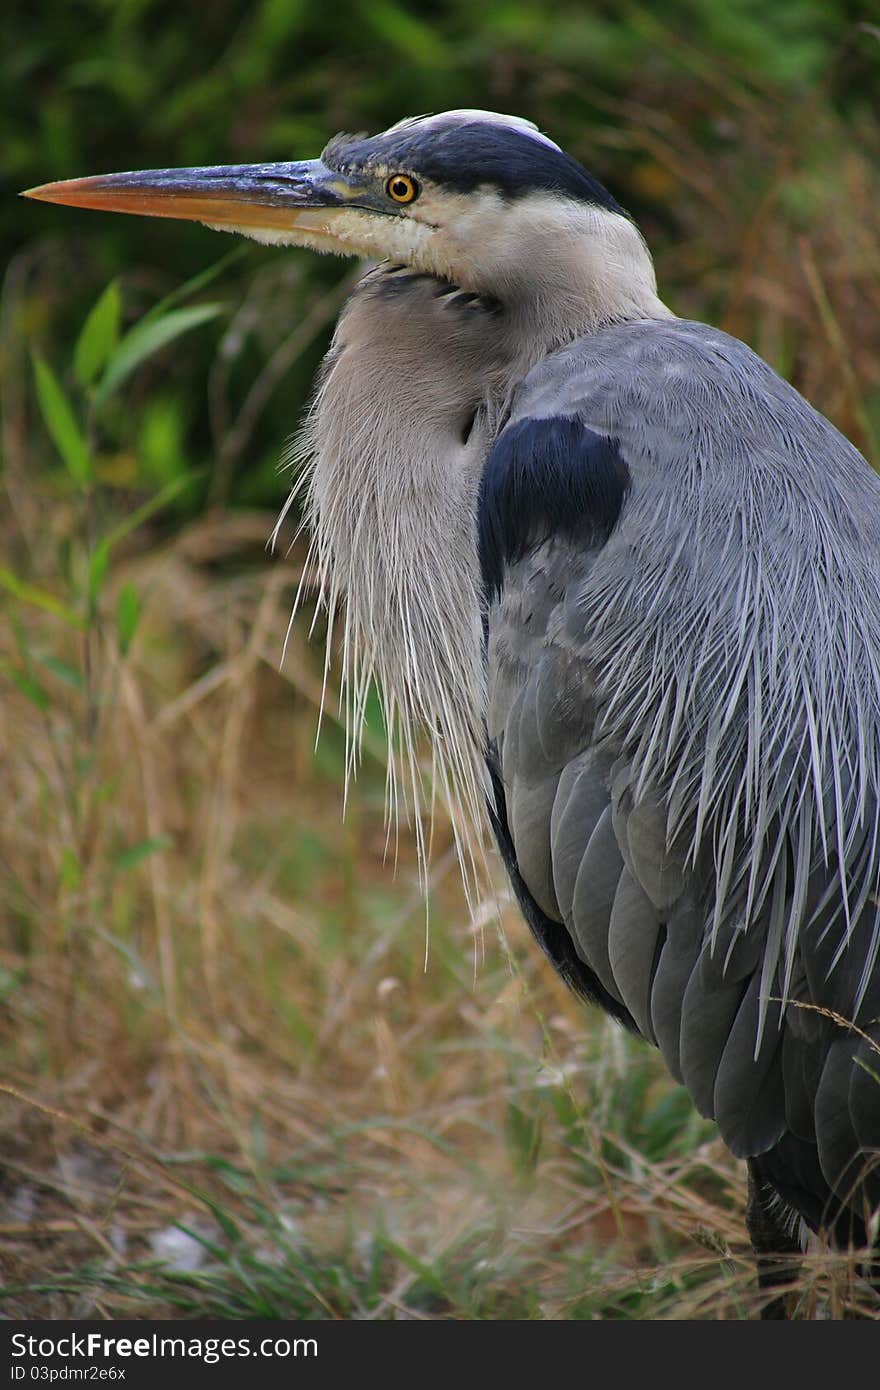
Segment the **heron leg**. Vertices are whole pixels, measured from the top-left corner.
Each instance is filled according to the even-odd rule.
[[[749,1183],[746,1222],[757,1265],[758,1286],[762,1293],[775,1295],[762,1304],[760,1317],[764,1320],[783,1320],[789,1317],[790,1287],[797,1280],[801,1265],[801,1250],[799,1242],[788,1228],[779,1210],[779,1200],[773,1189],[762,1177],[754,1160],[748,1160],[748,1173]]]

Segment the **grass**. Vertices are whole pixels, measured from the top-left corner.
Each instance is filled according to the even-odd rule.
[[[411,842],[403,838],[396,875],[384,861],[383,767],[375,757],[364,767],[344,826],[338,811],[343,739],[330,723],[313,758],[317,665],[298,630],[282,671],[277,665],[296,568],[265,559],[256,547],[269,518],[202,520],[118,577],[147,596],[136,639],[122,658],[109,635],[97,643],[90,752],[86,693],[63,682],[47,709],[16,688],[5,702],[8,759],[19,815],[5,827],[6,882],[17,922],[5,955],[6,1055],[18,1059],[2,1101],[6,1196],[4,1306],[19,1315],[360,1316],[622,1316],[720,1272],[731,1240],[742,1246],[740,1176],[651,1054],[596,1017],[587,1020],[550,975],[500,888],[482,904],[483,933],[475,932],[461,900],[450,843],[441,841],[434,859],[427,972],[424,968],[426,922]],[[178,1223],[195,1234],[202,1263],[190,1274],[156,1264],[157,1241]],[[27,633],[34,669],[43,669],[56,615],[40,608]],[[715,1253],[691,1243],[695,1227]]]
[[[250,542],[239,518],[231,538],[224,523],[198,523],[166,552],[139,562],[138,588],[150,595],[136,644],[105,673],[119,694],[113,703],[99,693],[97,743],[112,752],[109,769],[92,768],[91,798],[114,808],[65,855],[76,811],[57,760],[80,740],[75,701],[46,713],[17,691],[6,706],[23,736],[13,763],[20,816],[10,883],[17,887],[20,948],[5,957],[9,1025],[18,1030],[19,1065],[3,1101],[7,1196],[25,1218],[6,1224],[7,1306],[31,1316],[134,1311],[156,1315],[377,1316],[404,1310],[468,1316],[528,1315],[580,1299],[587,1250],[598,1267],[592,1281],[619,1283],[647,1219],[623,1202],[613,1166],[646,1201],[658,1175],[644,1172],[638,1149],[703,1173],[703,1183],[723,1190],[732,1177],[714,1178],[719,1148],[695,1161],[690,1150],[708,1134],[668,1089],[653,1058],[596,1019],[585,1043],[579,1009],[558,989],[504,901],[497,905],[517,943],[510,953],[496,933],[496,903],[487,899],[482,943],[462,906],[449,845],[439,846],[432,884],[429,967],[423,971],[425,918],[410,843],[403,841],[396,879],[383,861],[382,766],[366,765],[345,826],[339,824],[338,779],[343,743],[328,727],[320,761],[312,760],[316,668],[297,633],[282,675],[277,668],[292,574],[266,561],[225,582],[198,583],[206,557]],[[197,1232],[205,1266],[191,1275],[161,1270],[151,1258],[151,1240],[177,1222]],[[35,883],[34,818],[57,855]],[[198,640],[206,670],[185,670]],[[675,1244],[676,1204],[671,1203],[666,1240]]]
[[[385,857],[383,741],[377,729],[343,822],[340,812],[344,747],[332,687],[316,752],[321,663],[301,621],[278,664],[303,553],[266,555],[272,511],[222,506],[272,397],[326,334],[345,288],[306,280],[295,257],[267,256],[161,296],[148,274],[134,271],[118,292],[94,283],[95,312],[68,336],[57,324],[73,252],[35,243],[10,262],[3,298],[4,479],[0,739],[7,813],[0,831],[0,1005],[1,1297],[5,1317],[748,1318],[759,1306],[744,1231],[744,1174],[650,1052],[568,997],[533,946],[501,880],[485,884],[474,923],[464,906],[447,830],[436,833],[427,920],[410,834],[402,833],[396,868]],[[787,113],[740,90],[710,93],[738,128],[710,151],[657,103],[609,101],[609,126],[644,198],[675,205],[675,223],[649,228],[672,307],[745,336],[877,460],[880,294],[874,124],[847,134],[823,104],[810,108],[810,151]],[[800,1288],[799,1316],[874,1315],[848,1257],[812,1252]],[[174,383],[188,343],[213,332],[217,350],[203,382],[220,464],[206,481]]]

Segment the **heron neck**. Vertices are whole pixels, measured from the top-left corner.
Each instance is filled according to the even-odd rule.
[[[341,644],[328,634],[328,663],[341,660],[341,681],[346,704],[352,772],[363,727],[367,695],[374,677],[383,703],[389,742],[389,799],[392,809],[421,798],[417,738],[427,728],[432,743],[434,774],[459,820],[455,833],[464,845],[467,826],[482,822],[484,811],[484,685],[482,643],[483,604],[476,539],[477,493],[486,453],[506,418],[514,388],[551,346],[584,332],[585,320],[598,327],[609,307],[592,300],[587,313],[579,300],[566,327],[559,311],[545,321],[546,341],[537,320],[447,282],[400,267],[383,266],[365,276],[340,320],[303,437],[304,522],[312,534],[310,557],[321,601],[342,626]]]
[[[489,193],[466,202],[458,211],[455,232],[439,238],[434,249],[438,273],[469,290],[492,294],[504,308],[506,339],[515,359],[531,364],[578,338],[617,323],[674,317],[658,297],[653,260],[638,227],[621,212],[546,195],[536,195],[510,204]]]
[[[389,800],[392,810],[420,801],[422,777],[416,742],[427,727],[433,746],[435,779],[459,806],[458,836],[465,845],[465,822],[477,823],[483,816],[483,696],[481,594],[475,527],[477,492],[483,461],[521,365],[511,362],[503,320],[489,305],[428,277],[385,268],[364,278],[339,323],[305,432],[305,521],[312,534],[310,557],[317,576],[320,599],[341,626],[341,643],[328,636],[328,660],[340,663],[354,769],[370,683],[375,678],[383,704],[389,743]]]

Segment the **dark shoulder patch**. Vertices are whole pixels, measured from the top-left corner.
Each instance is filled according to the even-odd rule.
[[[504,566],[522,558],[529,549],[556,535],[572,538],[582,534],[594,543],[606,541],[615,527],[630,484],[630,475],[616,440],[594,432],[572,417],[526,418],[506,426],[488,454],[481,479],[478,506],[478,540],[483,582],[490,597],[501,590]]]

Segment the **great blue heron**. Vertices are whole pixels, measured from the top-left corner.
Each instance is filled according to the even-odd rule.
[[[793,1254],[806,1227],[843,1246],[877,1243],[880,1176],[880,480],[852,445],[745,345],[713,327],[676,318],[657,297],[652,259],[634,222],[597,181],[527,120],[485,112],[459,111],[402,121],[374,138],[339,136],[313,161],[125,173],[45,185],[30,196],[77,206],[189,219],[270,242],[374,259],[342,313],[306,427],[305,506],[323,597],[331,611],[344,599],[344,670],[357,732],[373,675],[411,763],[410,793],[418,791],[413,739],[426,728],[437,768],[463,823],[488,814],[526,920],[555,967],[573,988],[650,1041],[750,1172],[749,1228],[766,1284],[792,1276],[770,1268],[770,1256]]]

